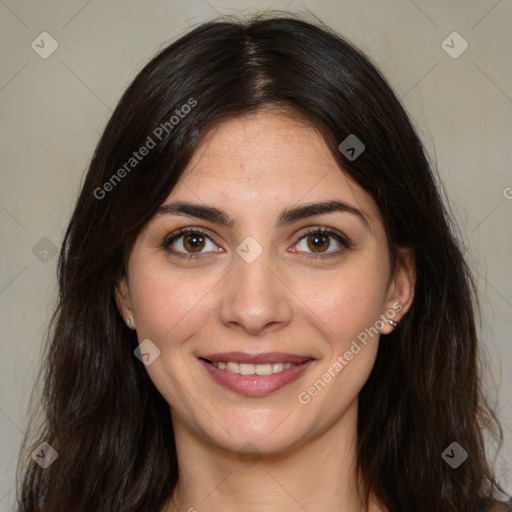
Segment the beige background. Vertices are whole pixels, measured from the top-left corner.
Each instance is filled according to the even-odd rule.
[[[81,0],[0,0],[0,147],[1,151],[0,224],[1,247],[0,310],[2,325],[0,372],[0,511],[12,510],[14,475],[17,452],[27,420],[26,409],[40,355],[41,339],[48,321],[56,291],[56,259],[46,238],[55,246],[59,246],[87,165],[111,110],[136,72],[163,44],[183,34],[192,25],[221,14],[262,9],[311,10],[368,53],[381,68],[405,104],[438,167],[479,285],[483,315],[482,333],[491,362],[490,372],[496,384],[489,387],[504,426],[505,444],[497,463],[502,483],[512,492],[512,346],[509,328],[512,314],[511,232],[512,202],[512,77],[511,54],[512,2],[508,0],[387,0],[251,1],[227,2],[220,0],[159,1]],[[454,60],[440,44],[455,30],[470,44],[466,51]],[[44,60],[30,45],[45,30],[59,43],[56,51]],[[36,246],[50,251],[36,257],[32,249]],[[462,47],[455,39],[453,52]]]

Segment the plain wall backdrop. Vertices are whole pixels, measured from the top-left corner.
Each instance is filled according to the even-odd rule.
[[[502,484],[512,493],[512,347],[510,331],[512,312],[511,234],[512,204],[512,77],[511,0],[357,0],[276,1],[170,0],[127,1],[115,0],[0,0],[0,229],[1,241],[0,308],[2,331],[0,365],[0,511],[12,510],[17,456],[27,422],[27,405],[40,360],[42,339],[55,301],[57,252],[90,158],[109,116],[129,82],[156,51],[197,24],[223,14],[248,14],[261,10],[311,11],[362,49],[379,66],[403,102],[437,166],[464,243],[471,268],[477,279],[482,309],[482,337],[490,362],[488,388],[504,428],[505,443],[496,462]]]

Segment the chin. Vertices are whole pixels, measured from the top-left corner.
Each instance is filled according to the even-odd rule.
[[[211,432],[211,425],[208,426],[208,431],[204,431],[203,435],[209,438],[209,442],[223,449],[237,453],[253,452],[257,454],[278,454],[290,451],[303,443],[307,441],[308,434],[304,424],[298,425],[286,420],[287,414],[279,416],[279,421],[266,422],[258,427],[257,421],[249,420],[238,423],[234,422],[223,424],[224,429],[220,427]]]

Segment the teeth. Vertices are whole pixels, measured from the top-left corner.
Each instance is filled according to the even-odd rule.
[[[272,363],[272,369],[273,373],[278,373],[284,370],[284,364],[282,363]]]
[[[273,372],[272,366],[269,362],[265,364],[259,364],[255,365],[255,373],[258,375],[271,375]]]
[[[239,373],[242,375],[253,375],[255,372],[255,365],[253,364],[240,363],[239,366]]]
[[[227,362],[227,371],[234,373],[240,373],[240,367],[239,363],[235,362]]]
[[[237,373],[243,375],[253,375],[255,374],[264,376],[282,372],[284,370],[292,368],[297,365],[294,363],[271,363],[253,364],[233,362],[211,362],[214,366],[221,370],[226,370],[232,373]]]

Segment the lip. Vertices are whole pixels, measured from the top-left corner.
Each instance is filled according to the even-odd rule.
[[[249,354],[231,352],[233,353],[213,354],[206,356],[201,356],[198,360],[216,382],[222,386],[238,394],[248,396],[264,396],[279,390],[301,377],[309,368],[315,364],[316,360],[311,358],[296,355],[279,353]],[[269,375],[242,375],[219,369],[205,359],[216,362],[221,361],[233,361],[252,364],[271,362],[283,363],[287,362],[296,363],[294,367]]]
[[[220,353],[201,355],[197,357],[214,362],[226,362],[230,361],[250,364],[271,363],[283,363],[290,362],[298,365],[306,361],[314,358],[310,356],[302,356],[295,354],[276,352],[270,352],[254,354],[250,354],[241,352],[229,352],[225,353]]]

